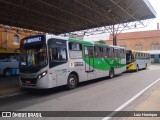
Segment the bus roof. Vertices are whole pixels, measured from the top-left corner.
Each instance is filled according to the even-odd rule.
[[[101,43],[96,42],[95,45],[97,45],[105,47],[109,47],[109,45]]]
[[[143,53],[150,54],[149,52],[145,51],[132,50],[128,50],[130,51],[139,53]]]
[[[109,45],[101,43],[88,41],[75,39],[76,38],[69,38],[69,41],[74,42],[76,42],[86,44],[93,45],[97,45],[105,47],[111,47],[115,48],[126,49],[123,47],[117,46]]]
[[[89,41],[81,40],[73,38],[69,38],[69,41],[72,42],[76,42],[84,44],[94,45],[94,43]]]
[[[46,35],[37,35],[29,36],[22,39],[27,39],[39,36],[45,36],[47,40],[48,39],[54,38],[59,39],[66,40],[67,42],[67,40],[71,42],[75,42],[88,45],[93,45],[91,46],[96,45],[104,47],[110,47],[122,49],[126,49],[123,47],[111,45],[109,45],[101,43],[95,42],[97,43],[90,41],[80,40],[75,38],[71,38],[58,36],[54,35],[44,34]]]
[[[125,48],[120,46],[108,45],[111,47],[116,48],[125,49]]]

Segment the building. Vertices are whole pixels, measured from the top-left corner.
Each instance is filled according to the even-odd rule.
[[[13,51],[19,48],[20,47],[20,43],[21,39],[23,39],[25,37],[35,34],[37,34],[37,32],[29,30],[22,29],[8,26],[2,25],[0,25],[0,52],[11,51]]]
[[[126,48],[126,49],[137,50],[147,51],[150,50],[160,50],[160,37],[159,22],[157,25],[157,30],[144,31],[138,32],[134,32],[122,33],[117,36],[117,44],[118,46],[122,46]],[[110,34],[109,40],[106,40],[105,43],[111,45],[113,44],[113,38]]]
[[[117,36],[117,45],[120,46],[124,47],[129,50],[137,50],[146,51],[150,52],[151,56],[151,62],[154,63],[160,63],[160,35],[159,22],[157,25],[157,30],[144,31],[138,32],[134,32],[122,33]],[[110,34],[109,40],[106,40],[105,43],[111,45],[113,44],[113,38]]]
[[[147,51],[150,50],[160,50],[160,30],[153,30],[151,31],[146,31],[136,32],[122,33],[117,36],[117,44],[118,46],[122,46],[126,48],[126,49],[137,50]],[[113,44],[112,36],[110,36],[109,40],[106,40],[105,43],[111,45]]]

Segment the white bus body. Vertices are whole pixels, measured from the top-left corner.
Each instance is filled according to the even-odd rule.
[[[93,58],[94,54],[95,54],[94,49],[97,49],[95,48],[94,47],[94,43],[77,40],[69,40],[66,38],[58,37],[51,35],[43,35],[39,36],[34,36],[26,38],[23,39],[21,45],[20,66],[20,83],[21,87],[26,88],[38,88],[42,89],[51,88],[64,85],[67,85],[69,89],[71,89],[75,88],[78,82],[94,79],[102,77],[109,76],[112,78],[114,74],[118,74],[124,72],[126,69],[125,53],[125,49],[121,47],[115,47],[115,51],[119,52],[119,57],[123,56],[123,59],[118,58],[116,59],[112,58],[108,63],[105,62],[105,58]],[[27,62],[28,58],[32,58],[31,63]],[[102,46],[108,48],[110,47],[106,45],[105,45]],[[84,59],[83,56],[87,56]],[[39,48],[37,46],[38,44]],[[118,57],[118,52],[117,55]],[[114,57],[116,56],[115,54]],[[39,57],[34,57],[37,56]],[[103,67],[98,67],[101,66]]]

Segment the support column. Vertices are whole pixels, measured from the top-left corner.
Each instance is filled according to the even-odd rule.
[[[8,50],[8,30],[6,30],[6,50]]]
[[[117,46],[117,37],[115,36],[113,36],[113,45]]]
[[[117,46],[117,38],[115,32],[115,26],[113,24],[113,45]]]

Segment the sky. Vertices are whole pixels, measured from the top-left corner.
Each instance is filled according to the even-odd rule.
[[[155,10],[156,12],[156,18],[152,20],[152,22],[145,28],[144,27],[144,31],[145,29],[149,30],[157,29],[157,23],[159,22],[160,24],[160,0],[149,0],[149,1]]]
[[[148,0],[153,7],[156,12],[156,18],[151,20],[147,27],[143,28],[139,28],[131,30],[125,31],[122,32],[127,32],[140,31],[153,30],[157,29],[157,23],[159,22],[160,25],[160,0]],[[109,33],[105,33],[103,34],[94,35],[88,36],[84,36],[84,40],[92,41],[105,40],[109,39]]]

